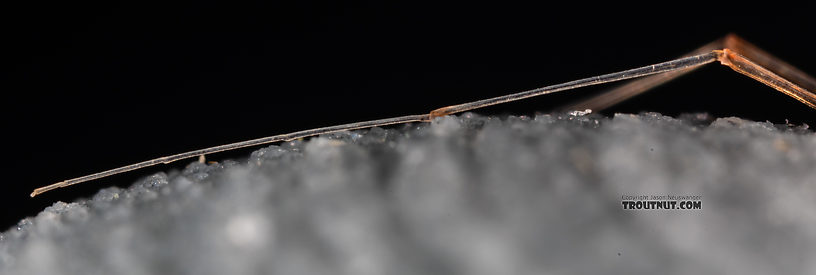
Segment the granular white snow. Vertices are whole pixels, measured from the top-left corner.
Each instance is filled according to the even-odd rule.
[[[557,114],[528,117],[484,117],[469,113],[456,117],[443,117],[432,122],[340,133],[261,148],[245,160],[205,164],[193,162],[185,170],[148,176],[127,189],[105,188],[92,198],[71,203],[58,202],[0,235],[0,274],[526,274],[816,274],[816,160],[816,135],[804,126],[776,125],[733,118],[711,119],[702,114],[675,118],[654,114],[604,116]],[[699,196],[701,210],[623,210],[622,202],[626,196],[674,195]]]

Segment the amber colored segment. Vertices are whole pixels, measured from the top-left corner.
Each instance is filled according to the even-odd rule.
[[[756,64],[797,85],[804,89],[812,92],[816,91],[816,79],[791,65],[733,34],[729,34],[724,40],[723,47],[735,52],[745,58]]]
[[[448,107],[444,107],[436,109],[430,112],[428,119],[429,121],[432,120],[437,117],[441,117],[452,114],[453,112],[452,113],[451,109],[456,106],[446,106]]]
[[[816,110],[816,94],[813,93],[765,68],[755,63],[732,50],[727,48],[720,51],[715,51],[718,55],[718,59],[722,64],[727,66],[738,72],[750,77],[787,95],[788,95]]]

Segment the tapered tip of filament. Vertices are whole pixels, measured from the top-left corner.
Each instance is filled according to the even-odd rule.
[[[38,195],[46,192],[51,190],[59,188],[63,186],[65,182],[60,182],[54,184],[38,188],[34,189],[32,193],[31,192],[30,197],[34,197]]]

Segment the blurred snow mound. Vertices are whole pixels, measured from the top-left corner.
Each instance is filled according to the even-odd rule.
[[[127,189],[105,188],[91,199],[70,203],[58,202],[0,235],[0,274],[561,274],[816,274],[816,163],[816,136],[804,126],[777,125],[732,118],[713,119],[705,115],[687,115],[675,118],[653,113],[608,117],[581,113],[496,118],[470,114],[441,118],[429,123],[339,133],[261,148],[245,160],[211,164],[191,163],[185,170],[148,176]],[[624,196],[681,195],[700,196],[701,210],[623,210]]]

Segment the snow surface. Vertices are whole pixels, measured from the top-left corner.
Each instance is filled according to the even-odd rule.
[[[802,126],[776,125],[733,118],[714,119],[700,114],[675,118],[654,114],[604,116],[575,114],[539,115],[535,117],[485,117],[469,113],[425,123],[340,133],[262,148],[244,160],[205,164],[194,162],[181,171],[151,175],[125,189],[105,188],[92,198],[71,203],[58,202],[0,235],[0,274],[733,274],[816,274],[816,202],[816,134]],[[623,210],[624,196],[679,195],[700,196],[701,210]]]

